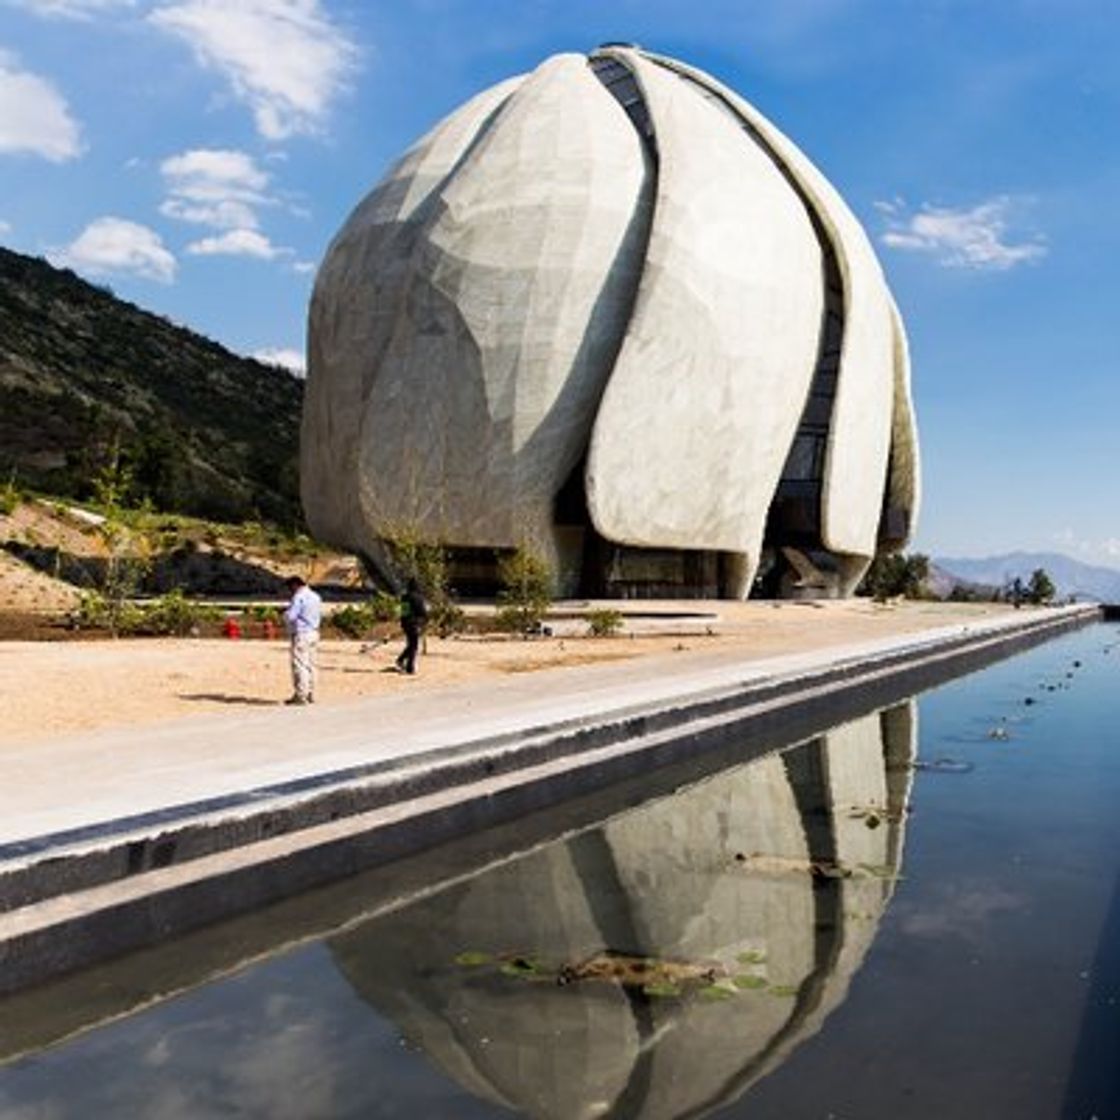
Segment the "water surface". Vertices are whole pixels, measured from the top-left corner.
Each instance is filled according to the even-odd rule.
[[[287,904],[0,1006],[0,1117],[125,1117],[695,1117],[1107,1117],[1120,1115],[1120,904],[1116,897],[1120,855],[1120,634],[1101,624],[1062,638],[966,678],[676,787],[671,774],[650,778]],[[182,980],[238,962],[257,944],[297,943],[208,983]],[[138,1010],[134,1004],[186,983],[187,990]]]

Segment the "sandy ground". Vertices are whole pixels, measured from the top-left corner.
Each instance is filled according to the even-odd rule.
[[[340,704],[399,690],[422,690],[500,675],[668,653],[741,652],[745,660],[865,641],[957,624],[1005,612],[1010,608],[993,604],[904,603],[881,605],[865,600],[823,603],[661,603],[625,604],[628,615],[624,635],[603,640],[585,636],[585,623],[557,621],[552,637],[528,640],[498,637],[429,638],[416,677],[403,677],[392,670],[399,641],[369,649],[359,642],[325,640],[322,645],[317,703]],[[28,741],[73,732],[119,726],[134,726],[217,711],[278,704],[291,692],[286,642],[273,640],[122,639],[78,642],[0,642],[0,742]]]

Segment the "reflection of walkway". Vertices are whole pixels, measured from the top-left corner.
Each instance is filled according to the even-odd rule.
[[[332,940],[335,957],[355,988],[460,1083],[476,1094],[534,1118],[699,1116],[739,1095],[816,1029],[843,997],[873,938],[900,866],[916,728],[915,708],[909,703],[847,724],[794,748],[716,775],[673,795],[610,818],[597,828],[562,841]],[[559,986],[554,971],[606,953],[705,967],[717,977],[714,985],[663,995],[630,983],[586,979]],[[538,962],[545,976],[510,975],[509,958]]]

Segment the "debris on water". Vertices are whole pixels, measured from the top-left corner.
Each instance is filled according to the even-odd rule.
[[[503,961],[501,968],[501,972],[507,975],[525,977],[540,976],[545,970],[539,961],[533,958],[521,956],[515,956]]]
[[[769,986],[767,980],[763,977],[752,974],[740,974],[733,977],[733,982],[736,987],[742,990],[755,990],[764,988]]]
[[[718,962],[673,960],[609,952],[603,952],[579,962],[569,962],[561,965],[555,973],[556,982],[562,986],[579,982],[595,981],[613,983],[626,988],[640,989],[647,994],[662,996],[683,994],[685,990],[711,984],[726,974]]]
[[[865,806],[854,805],[847,814],[849,819],[862,820],[868,828],[873,829],[878,828],[883,822],[894,823],[900,823],[905,817],[909,808],[905,806],[898,810],[890,810],[882,806],[873,804]]]
[[[971,772],[974,768],[974,763],[945,757],[941,757],[933,760],[919,760],[913,763],[913,769],[919,771],[943,773],[964,773]]]
[[[798,989],[796,986],[786,985],[772,985],[768,990],[770,995],[781,997],[793,997],[797,995]]]
[[[454,962],[458,965],[465,967],[477,967],[491,962],[492,958],[489,953],[471,950],[467,950],[460,953],[454,958]]]
[[[766,958],[766,954],[758,950],[750,950],[737,954],[736,959],[740,964],[757,964],[765,962]]]
[[[1001,724],[993,727],[989,729],[987,736],[990,740],[1004,741],[1008,741],[1011,737],[1007,728]]]
[[[1036,700],[1032,697],[1029,696],[1024,699],[1024,704],[1029,706],[1035,704]]]

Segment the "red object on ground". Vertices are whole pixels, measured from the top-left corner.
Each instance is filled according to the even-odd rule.
[[[224,635],[230,639],[239,639],[241,636],[241,629],[239,624],[235,618],[231,617],[227,617],[224,622],[222,627]]]

